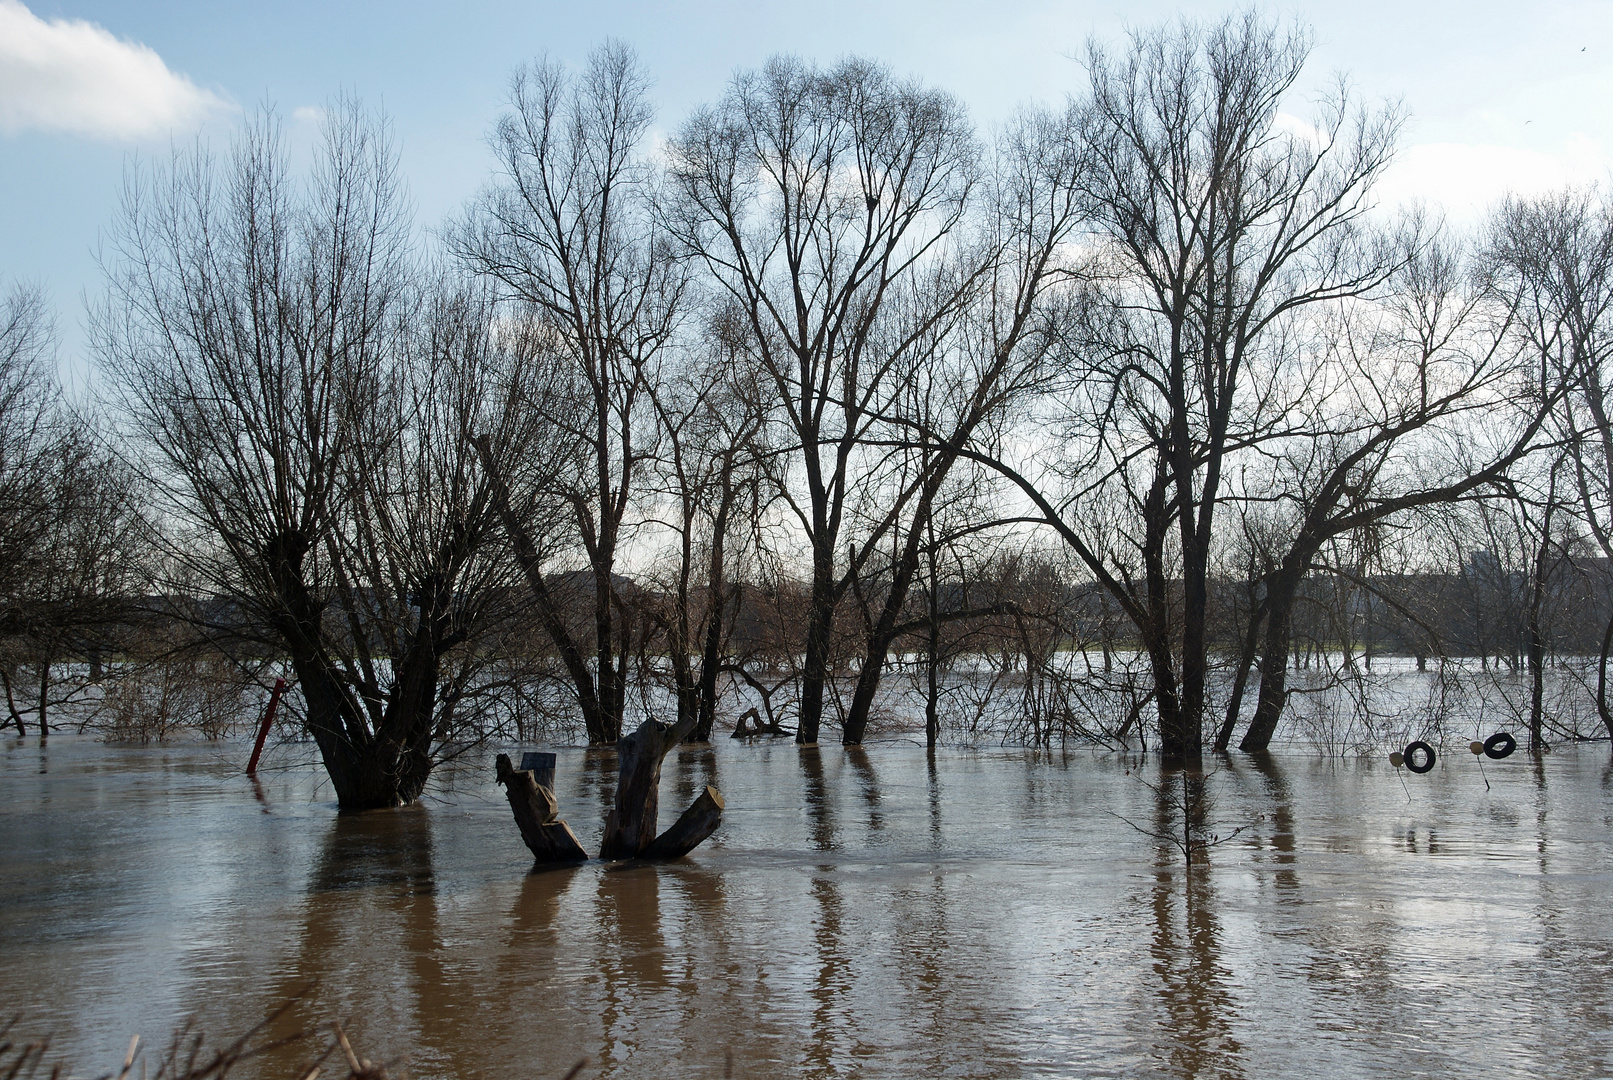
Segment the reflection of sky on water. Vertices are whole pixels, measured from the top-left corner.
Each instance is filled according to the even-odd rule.
[[[367,1055],[407,1062],[414,1077],[557,1076],[584,1054],[597,1063],[585,1076],[719,1076],[731,1048],[739,1076],[1213,1075],[1218,1076],[1596,1076],[1613,1064],[1613,914],[1608,911],[1613,813],[1605,746],[1485,764],[1453,752],[1427,777],[1400,777],[1383,762],[1233,758],[1205,780],[1204,830],[1245,832],[1210,852],[1208,867],[1186,874],[1175,848],[1136,832],[1174,828],[1179,810],[1109,754],[941,751],[932,759],[909,742],[801,751],[785,741],[684,751],[665,767],[662,814],[669,820],[706,782],[721,787],[730,810],[716,837],[681,863],[527,873],[527,857],[488,769],[462,771],[422,808],[337,818],[310,769],[265,772],[266,815],[229,746],[120,749],[60,738],[46,751],[9,739],[0,750],[0,982],[32,1031],[50,1030],[86,1074],[109,1068],[135,1031],[158,1043],[186,1015],[221,1037],[255,1024],[273,998],[319,983],[287,1025],[341,1016]],[[561,812],[591,848],[614,780],[608,755],[560,750]]]

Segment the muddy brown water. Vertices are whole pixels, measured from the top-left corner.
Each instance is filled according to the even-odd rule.
[[[419,1078],[555,1078],[586,1055],[585,1077],[723,1077],[800,1077],[1226,1076],[1231,1078],[1613,1076],[1613,774],[1606,744],[1484,764],[1454,752],[1424,778],[1398,773],[1384,761],[1320,761],[1301,752],[1221,764],[1207,781],[1211,835],[1246,827],[1188,875],[1176,850],[1144,834],[1176,820],[1153,767],[1112,753],[943,750],[931,758],[910,742],[804,751],[784,742],[685,750],[666,765],[664,818],[713,781],[729,806],[718,834],[690,858],[663,865],[597,865],[533,874],[485,753],[441,774],[423,806],[341,817],[302,746],[277,749],[256,792],[239,743],[126,748],[59,736],[46,748],[11,737],[0,748],[0,1005],[89,1076],[115,1068],[132,1033],[159,1044],[186,1017],[219,1038],[246,1030],[283,996],[318,981],[294,1012],[301,1023],[343,1018],[361,1052]],[[559,749],[561,813],[592,848],[610,792],[610,756]],[[302,1053],[255,1062],[243,1075],[286,1076]]]

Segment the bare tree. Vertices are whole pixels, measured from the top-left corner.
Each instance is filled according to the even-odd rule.
[[[907,391],[892,397],[886,418],[919,433],[910,507],[889,519],[895,548],[883,585],[878,613],[868,619],[858,681],[843,731],[846,744],[861,743],[891,645],[905,631],[904,610],[911,587],[936,539],[931,524],[937,500],[970,442],[986,441],[1007,426],[1011,411],[1042,390],[1068,311],[1068,290],[1055,288],[1064,278],[1062,251],[1085,223],[1079,192],[1084,153],[1069,118],[1035,113],[1024,115],[1002,138],[991,179],[983,238],[961,272],[979,284],[965,295],[959,312],[901,380]],[[940,622],[986,614],[965,607],[929,615],[933,633]]]
[[[720,315],[712,329],[713,346],[693,353],[675,375],[650,388],[661,429],[659,469],[666,528],[674,540],[666,577],[658,582],[665,602],[651,608],[662,632],[671,668],[679,718],[697,716],[688,741],[709,742],[715,722],[720,675],[743,591],[731,572],[753,534],[748,527],[765,508],[762,459],[767,453],[759,438],[763,420],[754,374],[740,365]]]
[[[54,360],[55,334],[41,291],[14,284],[0,301],[0,633],[10,640],[26,634],[35,624],[33,609],[26,596],[37,574],[37,562],[51,527],[51,461],[57,439],[56,422],[57,395],[48,365]],[[13,702],[8,714],[20,733],[26,732],[23,720]],[[7,663],[3,669],[9,701],[14,665]],[[45,735],[45,719],[40,717],[40,735]]]
[[[876,64],[851,59],[824,71],[794,58],[776,57],[759,70],[738,75],[721,103],[695,113],[670,146],[676,195],[668,216],[685,250],[700,261],[746,322],[745,350],[768,384],[771,419],[794,447],[790,468],[780,471],[780,491],[807,547],[811,586],[799,696],[798,742],[818,742],[837,608],[893,522],[917,494],[913,481],[894,493],[880,487],[886,453],[869,451],[868,440],[898,388],[900,369],[925,350],[938,327],[955,316],[977,279],[948,246],[963,220],[978,175],[977,147],[963,111],[949,95],[896,79]],[[876,490],[886,509],[855,535],[848,520]]]
[[[1606,401],[1613,342],[1613,221],[1604,196],[1594,189],[1564,191],[1532,200],[1511,200],[1502,207],[1492,227],[1491,252],[1498,278],[1519,305],[1518,328],[1545,377],[1566,380],[1568,387],[1556,428],[1568,449],[1581,517],[1604,557],[1613,561],[1613,420]],[[1608,661],[1613,649],[1613,620],[1611,616],[1602,635],[1596,691],[1597,708],[1605,728],[1613,735],[1613,705],[1609,702]]]
[[[50,707],[73,699],[82,687],[79,679],[59,685],[52,675],[53,663],[65,657],[95,658],[109,645],[128,616],[137,564],[143,548],[142,486],[97,437],[90,421],[74,414],[59,392],[53,373],[55,334],[39,290],[14,287],[0,302],[0,682],[4,683],[8,716],[21,733],[26,727],[18,705],[17,664],[31,664],[36,684],[29,701],[41,739],[48,737]]]
[[[641,472],[653,453],[654,420],[644,394],[661,352],[679,323],[686,280],[649,213],[654,176],[640,149],[652,119],[647,78],[631,50],[614,41],[596,50],[578,75],[549,60],[518,70],[512,82],[509,111],[491,136],[501,170],[453,238],[454,249],[469,268],[499,283],[546,337],[550,353],[568,365],[575,392],[531,399],[526,407],[555,406],[543,422],[572,431],[581,450],[564,491],[591,576],[592,665],[586,657],[588,642],[568,627],[563,599],[549,579],[530,528],[506,497],[497,503],[550,635],[570,674],[591,744],[614,743],[621,734],[631,647],[632,617],[615,581],[618,553]],[[501,456],[483,442],[483,467],[499,469]],[[507,477],[500,475],[499,491],[513,493]]]
[[[386,807],[418,797],[432,768],[442,655],[465,637],[476,587],[488,580],[475,555],[492,522],[489,495],[461,461],[481,393],[474,385],[490,338],[487,306],[420,288],[406,206],[385,124],[349,100],[330,108],[314,169],[301,184],[287,173],[285,148],[272,116],[259,116],[221,165],[200,149],[176,155],[169,167],[131,175],[112,248],[104,258],[111,297],[96,318],[95,342],[128,423],[131,446],[174,524],[167,556],[285,650],[306,706],[306,719],[343,808]]]
[[[1455,501],[1504,481],[1508,472],[1532,447],[1561,395],[1558,386],[1533,384],[1511,341],[1512,308],[1483,281],[1469,282],[1461,251],[1414,223],[1402,242],[1407,251],[1379,300],[1359,303],[1321,327],[1317,365],[1329,371],[1290,420],[1294,436],[1262,445],[1272,469],[1261,470],[1258,497],[1276,508],[1284,534],[1263,581],[1262,613],[1265,623],[1258,703],[1239,748],[1255,752],[1267,749],[1287,699],[1287,671],[1292,642],[1292,614],[1302,581],[1335,538],[1353,536],[1358,546],[1374,544],[1376,529],[1410,511]],[[1236,718],[1231,712],[1216,741],[1224,750]]]
[[[1063,399],[1080,405],[1060,418],[1075,454],[1058,482],[1006,470],[1134,624],[1151,666],[1164,756],[1192,760],[1201,753],[1209,660],[1210,576],[1230,458],[1281,428],[1285,412],[1277,398],[1292,360],[1291,327],[1308,310],[1362,295],[1381,283],[1393,265],[1362,225],[1372,183],[1389,162],[1398,122],[1394,112],[1357,108],[1343,83],[1321,97],[1315,127],[1296,131],[1279,123],[1278,108],[1299,77],[1309,48],[1303,33],[1282,31],[1251,12],[1215,23],[1136,32],[1125,55],[1114,57],[1095,42],[1089,48],[1090,89],[1084,107],[1084,133],[1094,165],[1084,173],[1083,194],[1096,227],[1090,239],[1090,299],[1079,331],[1070,333],[1071,385]],[[1095,529],[1094,507],[1126,507],[1111,525]],[[1105,549],[1097,539],[1117,530],[1117,542]]]

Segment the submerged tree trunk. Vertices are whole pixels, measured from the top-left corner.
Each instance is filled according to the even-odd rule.
[[[296,564],[281,563],[276,582],[285,610],[275,629],[290,646],[292,666],[305,702],[307,721],[343,811],[389,808],[414,801],[421,795],[432,768],[431,747],[439,670],[438,620],[443,616],[439,606],[449,599],[439,591],[422,590],[421,620],[404,655],[396,660],[395,677],[384,698],[361,700],[322,645],[321,625],[324,612],[307,590]]]
[[[1245,752],[1261,752],[1267,750],[1287,701],[1286,681],[1289,655],[1292,644],[1293,607],[1297,596],[1302,566],[1309,564],[1309,553],[1301,553],[1300,558],[1291,558],[1269,584],[1266,605],[1266,635],[1259,666],[1259,689],[1256,710],[1239,748]]]
[[[928,556],[926,670],[926,747],[933,751],[938,742],[940,722],[939,715],[939,675],[941,640],[941,630],[938,593],[939,577],[937,569],[932,528],[928,530],[931,534],[931,544]]]
[[[1542,621],[1546,575],[1549,571],[1547,556],[1549,539],[1543,537],[1535,562],[1532,586],[1526,626],[1526,661],[1530,679],[1529,748],[1536,751],[1543,746],[1544,694],[1544,633]],[[1549,526],[1550,515],[1548,509],[1547,520]]]
[[[1613,709],[1610,705],[1608,697],[1608,669],[1610,656],[1613,652],[1613,617],[1611,615],[1604,631],[1599,654],[1596,700],[1599,715],[1611,738],[1613,738]]]
[[[811,745],[818,743],[830,658],[835,600],[832,583],[827,580],[828,574],[816,574],[813,586],[801,683],[801,694],[796,742],[800,744]]]
[[[1240,715],[1249,675],[1258,651],[1259,631],[1265,616],[1265,604],[1263,600],[1252,608],[1223,723],[1214,742],[1214,751],[1221,754],[1226,751]],[[1286,652],[1283,657],[1286,670]]]
[[[726,597],[720,595],[709,601],[718,607],[708,618],[704,640],[698,684],[695,725],[690,737],[691,741],[704,743],[711,740],[715,722],[718,674],[721,667],[722,611],[727,602]]]
[[[42,659],[39,664],[37,723],[39,734],[39,739],[42,744],[48,740],[48,724],[47,719],[48,695],[50,684],[50,665],[48,660]]]

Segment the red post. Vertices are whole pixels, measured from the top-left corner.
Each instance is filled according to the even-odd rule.
[[[279,699],[286,684],[284,678],[277,678],[246,770],[248,776],[255,775],[256,768],[268,734],[272,725]]]

